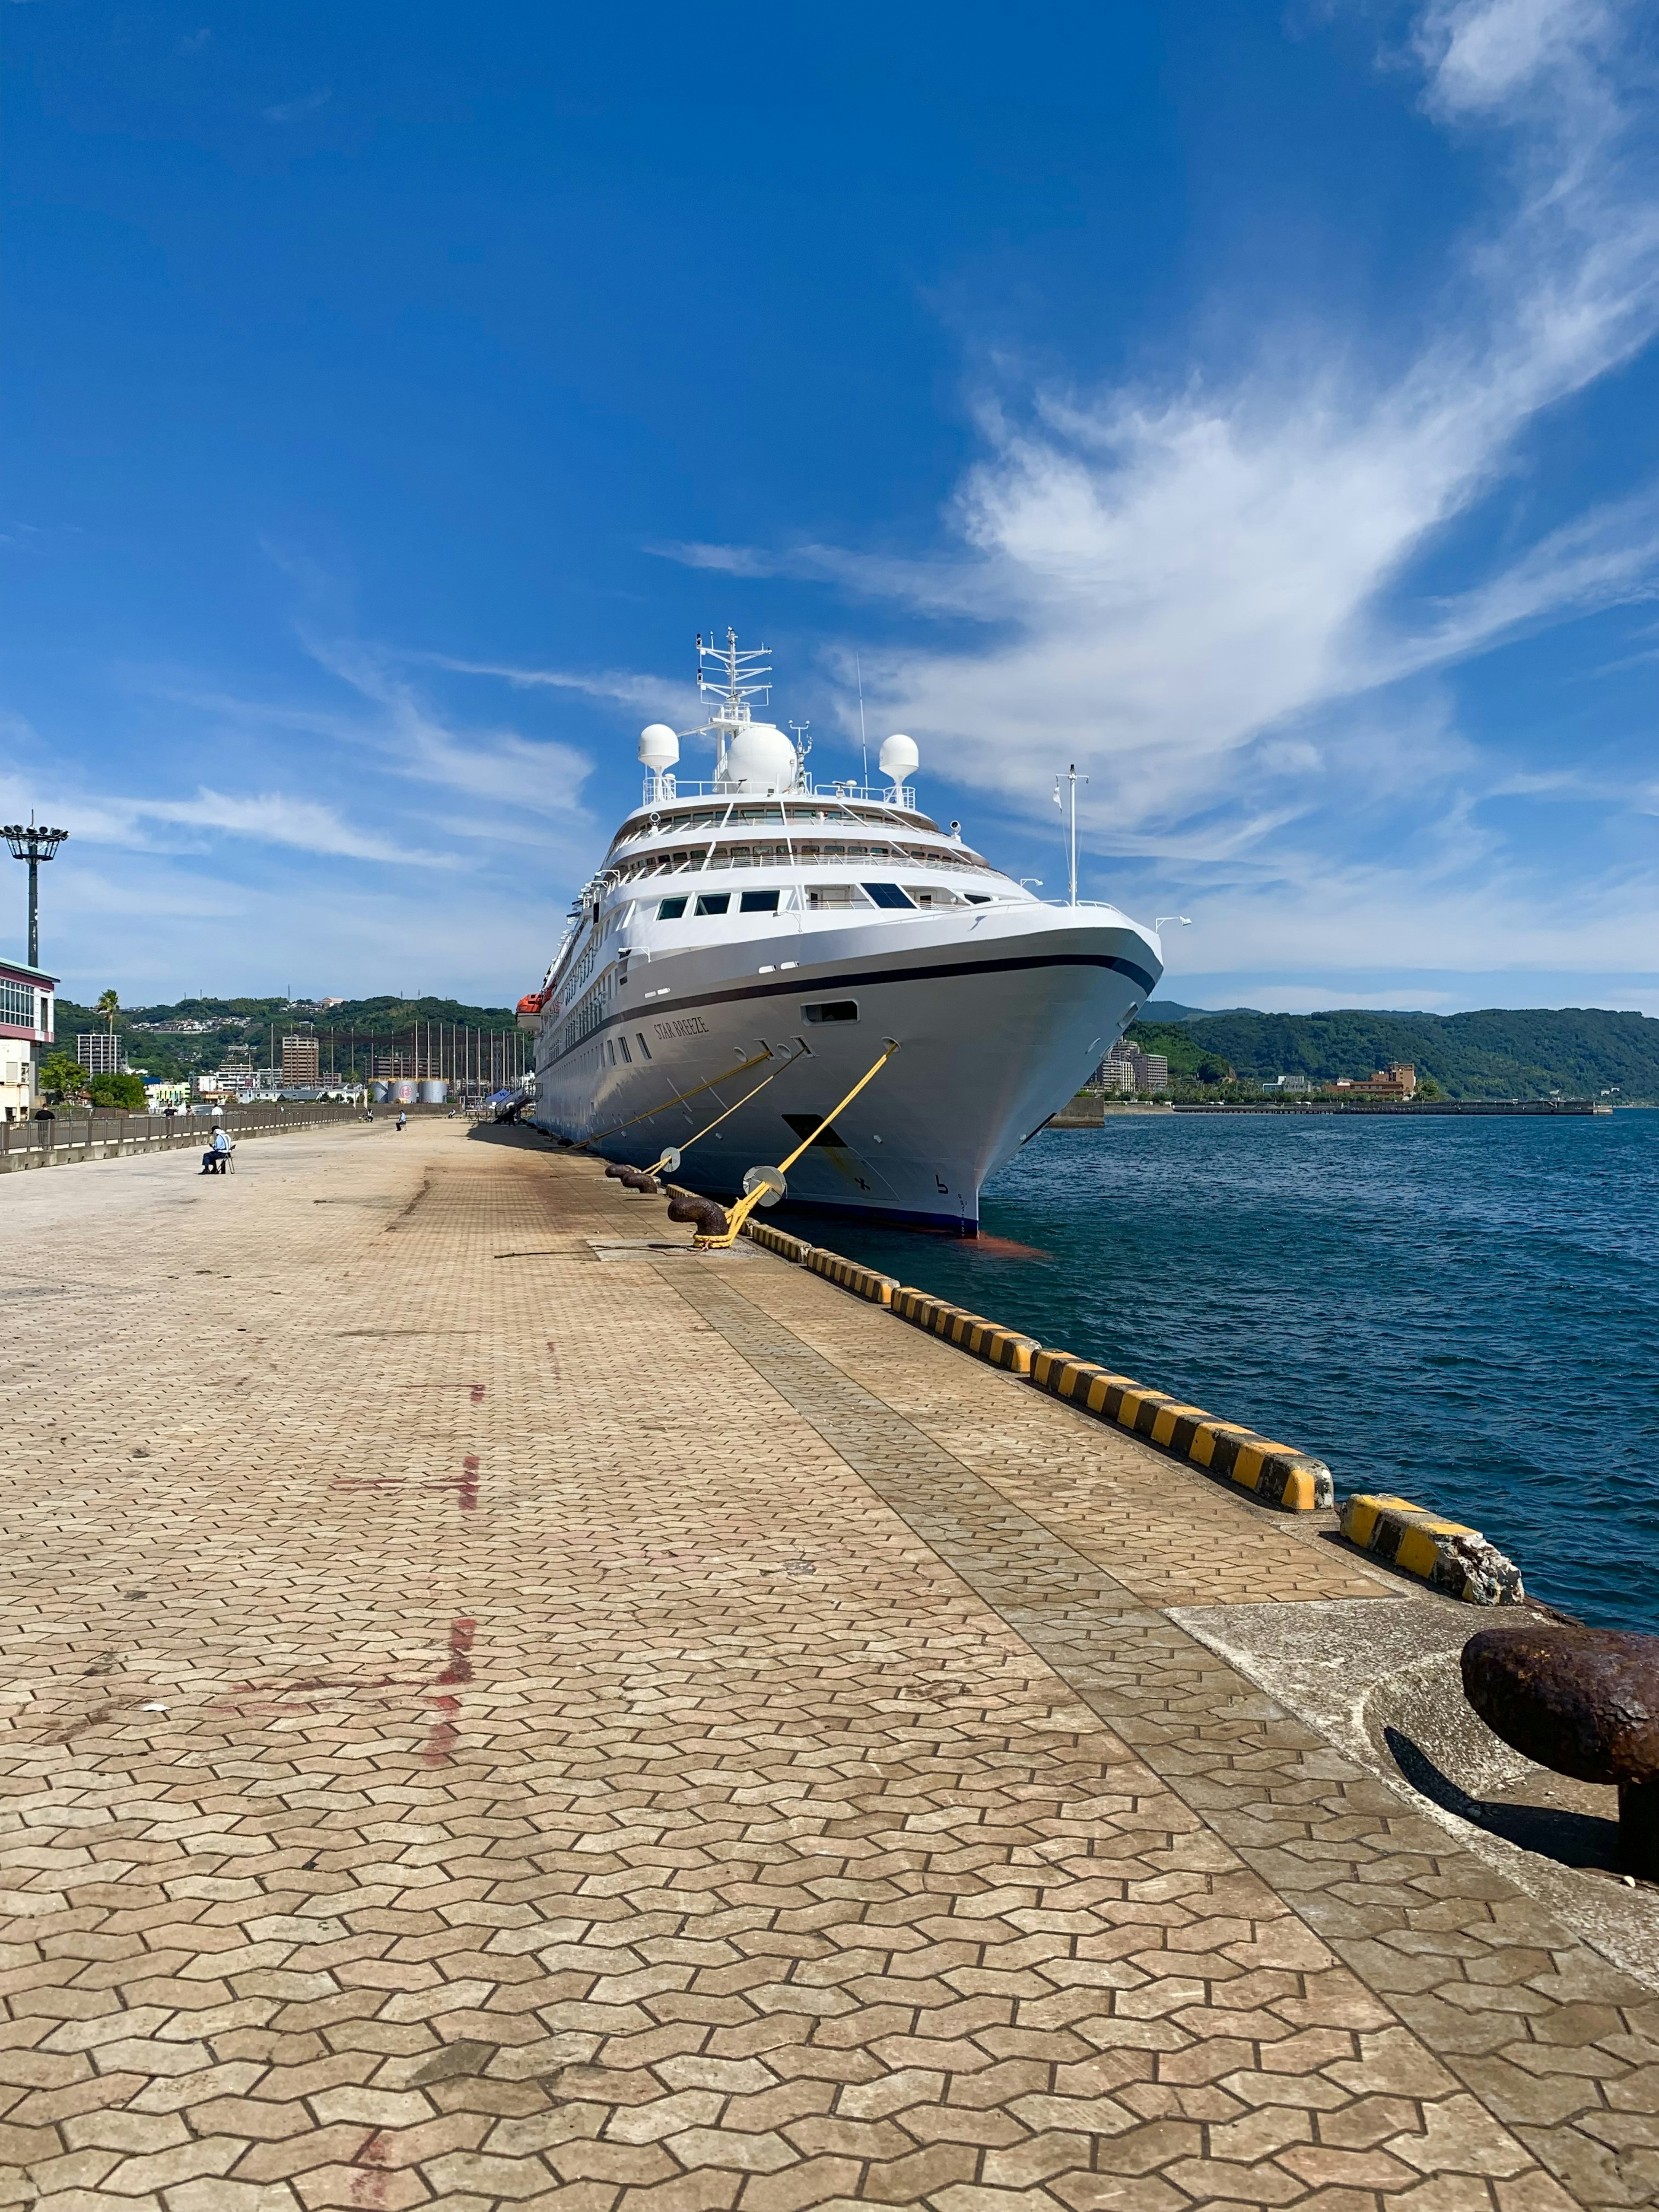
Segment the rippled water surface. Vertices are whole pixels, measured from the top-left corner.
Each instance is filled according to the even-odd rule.
[[[1343,1491],[1387,1488],[1476,1525],[1516,1559],[1534,1593],[1592,1622],[1659,1631],[1659,1111],[1627,1110],[1610,1117],[1380,1119],[1125,1115],[1103,1131],[1044,1132],[996,1177],[985,1195],[981,1245],[823,1222],[807,1231],[851,1257],[1324,1456]]]

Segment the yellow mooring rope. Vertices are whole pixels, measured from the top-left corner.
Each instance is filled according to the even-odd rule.
[[[781,1193],[787,1171],[796,1162],[825,1127],[832,1127],[839,1115],[884,1067],[900,1048],[898,1040],[886,1039],[884,1051],[831,1112],[821,1118],[813,1131],[773,1170],[750,1170],[749,1175],[762,1177],[727,1212],[728,1229],[721,1235],[696,1234],[692,1243],[700,1249],[729,1249],[735,1242],[746,1218],[771,1190]]]
[[[579,1149],[590,1150],[621,1131],[639,1122],[656,1116],[724,1081],[729,1080],[773,1057],[770,1047],[763,1047],[763,1050],[684,1093],[675,1095],[660,1105],[633,1116],[582,1142]]]
[[[645,1175],[657,1176],[671,1166],[671,1155],[677,1154],[680,1157],[695,1144],[715,1128],[804,1054],[799,1051],[793,1053],[769,1074],[703,1128],[684,1140],[683,1145],[667,1149],[653,1166],[639,1171]]]

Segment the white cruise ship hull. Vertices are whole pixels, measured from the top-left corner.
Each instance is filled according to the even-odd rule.
[[[817,915],[785,931],[770,916],[730,943],[631,953],[599,1023],[574,1047],[551,1023],[542,1028],[533,1121],[551,1135],[592,1144],[609,1159],[647,1166],[735,1105],[729,1119],[687,1151],[676,1181],[723,1200],[738,1195],[747,1168],[777,1164],[839,1102],[894,1038],[900,1050],[788,1170],[784,1206],[958,1235],[976,1234],[982,1183],[1081,1086],[1149,995],[1163,969],[1153,938],[1114,908],[1025,903],[836,921]],[[857,1018],[812,1021],[807,1008],[851,1005]]]

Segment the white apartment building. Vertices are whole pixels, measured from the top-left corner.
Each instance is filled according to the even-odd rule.
[[[92,1075],[123,1072],[123,1051],[121,1039],[109,1032],[77,1033],[76,1042],[76,1054],[78,1063]]]
[[[1146,1053],[1133,1044],[1120,1041],[1101,1064],[1096,1079],[1106,1091],[1129,1095],[1160,1093],[1169,1089],[1167,1055]]]
[[[38,1067],[53,1045],[56,978],[20,963],[0,961],[0,1109],[7,1121],[23,1120],[33,1112],[38,1096]]]

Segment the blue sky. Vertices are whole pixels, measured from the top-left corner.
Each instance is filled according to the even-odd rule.
[[[634,739],[647,718],[693,723],[692,634],[726,624],[774,649],[778,718],[810,719],[821,771],[857,763],[856,655],[872,732],[916,737],[926,802],[1013,872],[1064,886],[1054,771],[1085,769],[1083,889],[1144,917],[1173,913],[1167,991],[1197,1004],[1459,1006],[1590,1003],[1659,1010],[1654,720],[1659,659],[1659,155],[1652,11],[1609,0],[1069,5],[460,10],[408,0],[235,9],[4,0],[5,234],[0,807],[67,823],[72,840],[44,878],[43,957],[78,993],[445,991],[500,1002],[538,980],[567,903],[638,789]],[[23,871],[10,871],[0,943],[21,950]]]

